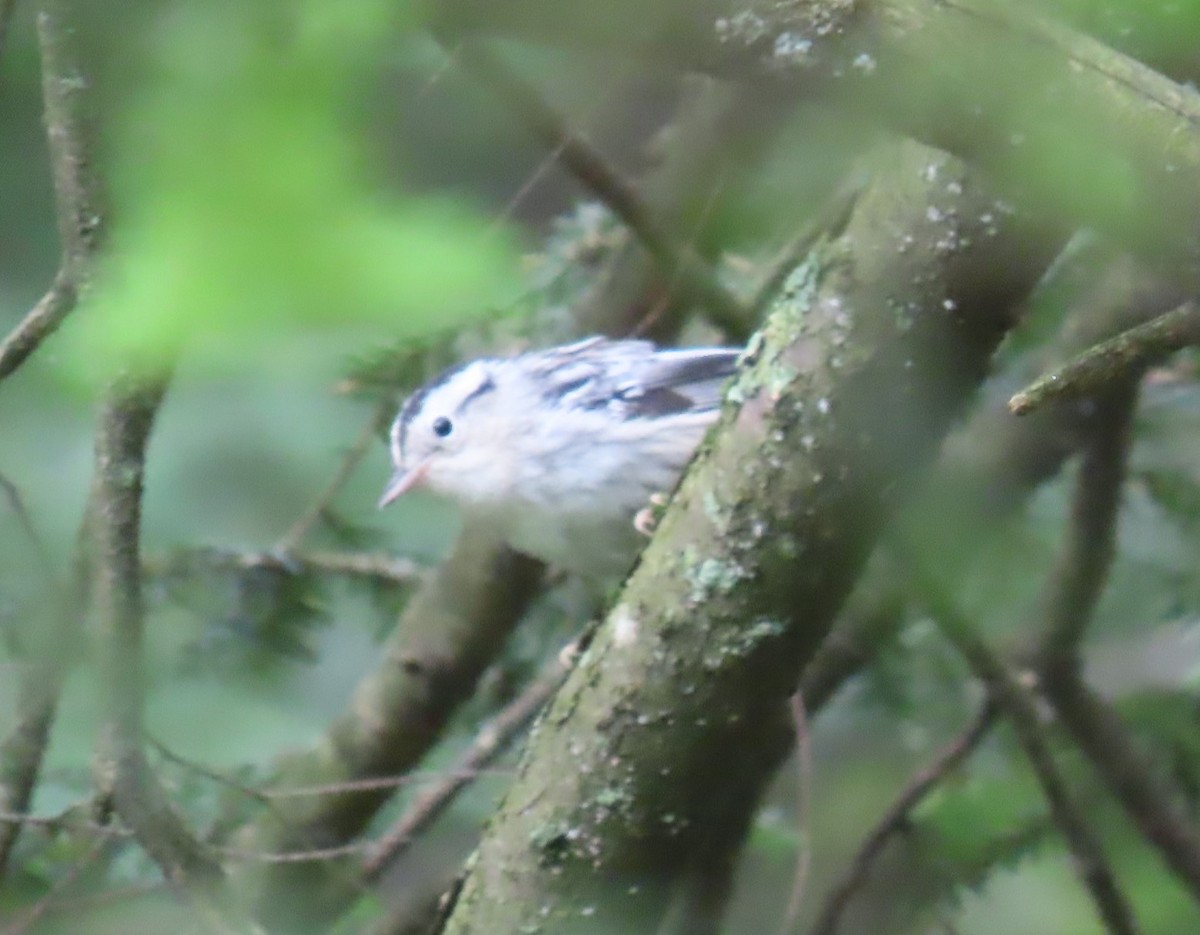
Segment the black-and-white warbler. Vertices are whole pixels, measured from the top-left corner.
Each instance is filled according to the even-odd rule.
[[[447,370],[414,393],[401,408],[390,430],[391,457],[396,468],[378,504],[382,507],[418,485],[457,502],[464,511],[492,523],[510,547],[556,566],[591,576],[609,576],[627,571],[641,541],[632,521],[653,495],[670,491],[720,407],[722,385],[734,371],[740,350],[724,348],[658,349],[648,341],[593,338],[509,358],[483,358]]]

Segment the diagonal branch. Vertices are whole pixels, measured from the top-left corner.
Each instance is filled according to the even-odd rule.
[[[102,237],[106,215],[102,188],[95,171],[89,95],[93,82],[80,53],[71,14],[71,0],[42,0],[37,17],[43,74],[43,107],[55,190],[57,223],[62,251],[61,267],[47,293],[0,344],[0,381],[11,374],[54,332],[74,309],[90,274],[89,266]]]
[[[607,205],[631,229],[658,264],[665,277],[676,277],[683,295],[704,307],[712,322],[730,335],[745,335],[750,317],[742,303],[721,284],[707,263],[688,246],[679,242],[657,221],[629,183],[591,146],[567,127],[563,119],[539,97],[536,91],[485,49],[476,44],[465,44],[457,50],[458,61],[486,86],[499,94],[527,128],[587,188]]]
[[[1052,818],[1074,858],[1075,869],[1092,898],[1098,913],[1111,935],[1134,935],[1138,930],[1127,900],[1119,888],[1103,847],[1075,801],[1055,762],[1041,724],[1034,700],[1008,667],[976,633],[970,623],[929,574],[914,561],[910,565],[920,596],[941,632],[956,648],[978,679],[983,682],[1011,724],[1048,803]]]
[[[417,798],[409,808],[375,843],[361,866],[362,878],[369,884],[377,883],[390,866],[405,853],[423,831],[433,823],[489,764],[506,749],[512,741],[533,719],[560,686],[567,672],[567,661],[577,649],[570,645],[550,661],[543,672],[481,729],[467,751],[450,770],[445,780]]]
[[[1060,367],[1043,376],[1010,398],[1009,407],[1015,415],[1023,415],[1053,400],[1086,396],[1100,391],[1118,381],[1124,381],[1158,359],[1183,348],[1200,344],[1200,308],[1190,302],[1152,320],[1121,333],[1084,351]]]
[[[842,916],[854,895],[861,889],[877,859],[887,843],[907,826],[912,814],[924,800],[970,757],[990,731],[995,722],[996,706],[988,700],[964,732],[913,778],[863,840],[844,876],[833,887],[811,930],[811,935],[836,935]]]

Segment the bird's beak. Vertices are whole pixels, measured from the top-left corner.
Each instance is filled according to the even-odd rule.
[[[377,504],[377,508],[383,508],[423,481],[428,471],[430,464],[430,459],[425,459],[410,469],[398,468],[388,482]]]

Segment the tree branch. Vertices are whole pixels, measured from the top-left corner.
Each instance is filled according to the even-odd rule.
[[[90,264],[101,239],[106,216],[103,193],[94,165],[90,104],[92,80],[80,54],[71,13],[72,0],[41,0],[37,20],[42,61],[44,114],[55,190],[57,223],[63,254],[59,270],[49,290],[0,345],[0,381],[15,371],[72,312],[90,275]]]
[[[567,659],[575,650],[572,645],[552,659],[543,672],[481,729],[470,746],[451,769],[445,780],[417,798],[404,814],[379,838],[363,862],[361,871],[364,881],[369,884],[376,883],[393,863],[404,854],[422,832],[444,813],[463,790],[491,763],[498,757],[541,710],[561,684],[567,672]]]
[[[1166,863],[1196,899],[1200,899],[1200,831],[1179,790],[1170,783],[1146,753],[1116,711],[1077,677],[1060,677],[1042,686],[1060,720],[1144,837],[1159,851]]]
[[[531,133],[543,143],[582,184],[607,205],[630,228],[659,266],[664,276],[677,278],[683,295],[701,305],[713,323],[732,336],[745,336],[750,318],[742,303],[724,288],[708,265],[689,247],[680,243],[656,220],[632,187],[596,150],[566,127],[564,120],[542,100],[536,91],[485,49],[477,45],[463,45],[457,52],[458,61],[487,87],[498,93]]]
[[[1135,378],[1126,377],[1124,385],[1114,387],[1098,412],[1097,432],[1081,466],[1067,542],[1047,589],[1043,643],[1039,654],[1040,686],[1061,720],[1138,828],[1192,893],[1200,898],[1200,828],[1181,804],[1181,796],[1143,754],[1116,712],[1084,683],[1080,671],[1079,644],[1092,615],[1111,564],[1121,486],[1124,477],[1134,405],[1137,395]]]
[[[296,755],[281,762],[274,778],[277,786],[337,784],[347,780],[398,775],[412,768],[437,741],[448,718],[474,692],[477,680],[505,643],[541,583],[541,564],[500,547],[486,530],[467,528],[460,537],[454,553],[410,599],[393,633],[382,648],[380,667],[360,684],[345,713],[333,723],[311,753]],[[288,853],[348,842],[361,832],[395,787],[349,788],[316,798],[277,800],[277,808],[237,835],[239,847],[248,852]],[[331,878],[321,865],[271,865],[240,880],[253,890],[259,916],[274,925],[315,925],[334,917],[348,897],[343,877]]]
[[[38,33],[42,62],[43,107],[56,197],[56,212],[63,252],[60,270],[47,294],[0,345],[0,381],[12,373],[74,307],[78,285],[89,277],[101,221],[101,186],[90,168],[91,130],[88,117],[90,82],[75,45],[69,0],[42,0],[38,15]],[[20,679],[14,728],[0,745],[0,810],[24,812],[29,806],[39,775],[64,680],[76,656],[69,648],[78,645],[77,633],[90,579],[85,547],[89,530],[90,508],[85,508],[72,580],[67,588],[55,587],[53,569],[14,488],[5,482],[6,490],[41,560],[51,609],[45,632],[34,635],[30,666]],[[9,824],[0,827],[0,877],[4,874],[21,826]],[[0,53],[3,47],[15,2],[4,2],[0,9]]]
[[[436,8],[436,27],[449,34],[503,33],[569,45],[585,37],[590,49],[605,46],[721,76],[785,85],[797,95],[836,90],[840,104],[983,168],[1016,201],[1098,229],[1194,288],[1200,280],[1195,220],[1200,214],[1200,96],[1094,40],[1043,17],[1026,5],[965,3],[960,0],[802,0],[782,5],[770,0],[700,0],[660,3],[649,16],[643,5],[624,0],[605,5],[602,17],[580,0],[448,0]]]
[[[1075,869],[1092,898],[1099,916],[1112,935],[1135,935],[1137,928],[1130,908],[1119,888],[1100,842],[1082,815],[1056,765],[1042,729],[1034,701],[1001,659],[976,635],[972,626],[928,574],[914,563],[910,567],[921,597],[938,627],[964,658],[977,678],[983,682],[1010,722],[1048,803],[1052,817],[1074,858]]]
[[[117,812],[169,881],[192,902],[210,932],[236,930],[218,900],[223,874],[176,812],[146,760],[143,745],[144,675],[142,665],[144,617],[139,549],[144,465],[147,440],[165,389],[165,378],[139,379],[126,376],[115,380],[102,407],[96,443],[95,559],[96,565],[96,609],[101,641],[102,672],[107,692],[108,719],[101,763],[101,786],[109,788]]]
[[[1052,400],[1090,395],[1101,391],[1118,381],[1127,380],[1133,372],[1139,372],[1154,361],[1182,348],[1200,344],[1200,308],[1189,302],[1153,320],[1137,326],[1088,349],[1011,397],[1008,408],[1016,415],[1024,415]]]
[[[845,874],[833,887],[811,930],[811,935],[836,935],[845,909],[866,881],[875,862],[887,843],[907,826],[914,810],[940,785],[970,757],[990,731],[995,721],[996,706],[988,700],[964,732],[911,780],[881,818],[868,833],[853,857]]]
[[[1049,680],[1078,672],[1080,643],[1102,593],[1115,552],[1116,527],[1128,459],[1133,416],[1138,396],[1137,376],[1129,376],[1096,403],[1098,409],[1095,427],[1080,464],[1076,491],[1069,520],[1067,540],[1046,592],[1045,632],[1038,655],[1044,676]]]
[[[12,18],[16,7],[16,0],[0,0],[0,59],[1,61],[7,46],[7,41]]]

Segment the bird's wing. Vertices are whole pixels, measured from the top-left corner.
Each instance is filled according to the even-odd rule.
[[[740,350],[723,348],[704,348],[659,350],[649,341],[590,339],[537,354],[536,362],[547,397],[557,404],[585,409],[615,408],[628,418],[650,418],[691,411],[714,409],[720,404],[722,383],[734,372]]]
[[[634,409],[633,414],[644,416],[666,415],[687,410],[705,410],[717,408],[721,404],[723,386],[735,369],[740,350],[725,348],[695,348],[658,351],[647,360],[621,395]]]

